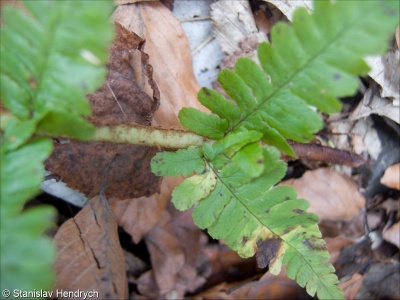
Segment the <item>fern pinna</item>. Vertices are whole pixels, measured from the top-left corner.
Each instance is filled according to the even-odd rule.
[[[340,111],[341,105],[337,98],[353,94],[358,86],[357,75],[365,75],[369,68],[362,58],[367,55],[383,53],[386,43],[398,20],[398,3],[393,1],[314,1],[314,13],[309,14],[305,8],[295,11],[292,24],[279,23],[271,30],[271,44],[263,43],[258,47],[259,64],[248,58],[239,58],[233,70],[222,70],[217,78],[230,99],[208,88],[203,88],[198,95],[199,101],[213,113],[207,114],[192,108],[183,108],[179,114],[180,121],[188,129],[211,140],[202,146],[157,154],[152,161],[152,169],[158,176],[191,176],[176,187],[171,198],[177,209],[186,210],[194,206],[193,215],[195,224],[203,229],[207,228],[212,237],[223,240],[242,257],[249,257],[255,254],[260,267],[268,266],[271,274],[279,274],[283,265],[287,265],[287,275],[298,282],[312,297],[316,293],[320,299],[334,299],[343,298],[333,266],[327,262],[329,255],[317,224],[319,217],[306,211],[309,205],[305,199],[298,199],[293,188],[285,186],[273,187],[285,174],[286,164],[280,160],[280,151],[296,156],[286,139],[307,143],[323,125],[321,118],[310,106],[316,107],[320,112],[329,113]]]

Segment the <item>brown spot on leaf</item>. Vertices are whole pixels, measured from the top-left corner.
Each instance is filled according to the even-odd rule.
[[[305,213],[305,211],[300,209],[293,209],[292,211],[297,214],[301,214]]]
[[[268,266],[272,259],[274,259],[278,253],[279,249],[280,248],[282,243],[280,238],[276,237],[260,242],[261,241],[257,242],[258,250],[257,248],[256,257],[257,263],[260,268],[264,268]]]
[[[302,242],[308,249],[313,251],[315,250],[326,251],[327,249],[325,244],[321,242],[321,240],[310,238],[311,239],[306,239]]]
[[[248,237],[244,236],[242,238],[242,243],[241,241],[242,246],[244,246],[248,240]]]

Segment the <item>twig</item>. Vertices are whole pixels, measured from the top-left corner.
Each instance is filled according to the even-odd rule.
[[[197,17],[192,17],[182,18],[178,20],[182,23],[185,22],[198,21],[211,20],[211,16],[201,16]]]
[[[315,161],[319,161],[334,164],[345,165],[355,167],[357,167],[361,165],[365,162],[362,156],[350,152],[329,147],[316,144],[305,144],[293,142],[289,142],[296,154],[299,158],[311,160]],[[282,158],[287,161],[293,159],[293,158],[286,156]]]
[[[192,55],[194,56],[203,48],[214,39],[214,35],[211,34],[192,51]]]
[[[106,83],[107,85],[111,93],[112,93],[113,97],[117,103],[117,104],[122,112],[125,116],[126,118],[127,116],[124,111],[122,107],[116,97],[109,84],[108,83],[107,81]]]

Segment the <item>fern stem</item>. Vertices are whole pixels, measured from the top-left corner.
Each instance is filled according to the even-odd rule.
[[[200,146],[209,140],[208,139],[196,134],[182,130],[177,129],[149,127],[137,124],[128,126],[124,125],[108,126],[97,126],[95,129],[95,133],[89,141],[98,142],[123,143],[147,146],[157,146],[167,148],[179,149],[186,148],[190,146]],[[7,124],[12,117],[11,113],[5,112],[0,113],[0,128],[3,132]],[[52,137],[45,133],[37,132],[37,136],[43,136]]]
[[[202,146],[207,140],[207,139],[199,135],[181,130],[149,127],[138,125],[133,126],[135,127],[120,125],[118,126],[106,126],[96,127],[96,131],[94,135],[91,139],[91,141],[111,142],[118,143],[128,143],[137,145],[152,146],[157,146],[177,149],[186,148],[190,146]]]

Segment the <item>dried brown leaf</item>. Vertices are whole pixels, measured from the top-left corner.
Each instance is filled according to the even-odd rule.
[[[355,299],[356,295],[362,284],[363,277],[360,273],[355,273],[349,280],[339,284],[339,287],[343,290],[345,299],[349,300],[354,299]]]
[[[347,220],[358,215],[365,204],[365,199],[358,190],[357,185],[349,178],[327,168],[322,168],[311,171],[307,171],[301,178],[284,181],[281,184],[294,186],[300,198],[305,198],[311,203],[310,211],[317,214],[321,219],[332,220]]]
[[[400,248],[400,222],[398,222],[396,223],[383,232],[383,238],[387,241],[395,245],[399,248]]]
[[[170,199],[173,188],[183,180],[181,178],[167,177],[162,180],[159,192],[147,197],[143,197],[124,200],[115,199],[111,199],[110,204],[116,216],[117,220],[119,226],[123,227],[126,232],[131,235],[132,239],[135,243],[139,243],[144,235],[146,235],[155,225],[160,219],[163,214]]]
[[[190,211],[181,213],[174,212],[174,208],[171,206],[164,213],[160,220],[156,225],[145,237],[145,241],[151,256],[151,261],[153,269],[140,277],[137,283],[139,291],[144,295],[154,298],[165,297],[169,297],[182,298],[186,292],[192,292],[204,283],[205,279],[199,275],[196,266],[199,259],[200,249],[200,230],[194,225],[190,216]]]
[[[276,276],[268,272],[262,276],[258,281],[250,281],[246,280],[241,282],[227,283],[222,283],[213,287],[202,293],[193,296],[194,299],[224,299],[228,300],[241,299],[309,299],[305,290],[298,285],[295,281],[288,278],[285,271]]]
[[[146,40],[145,48],[151,59],[151,63],[154,68],[154,78],[159,87],[161,95],[161,106],[154,116],[153,123],[156,125],[181,127],[177,117],[177,113],[182,107],[186,106],[198,108],[204,110],[197,100],[196,96],[199,89],[199,86],[193,74],[192,59],[189,43],[180,23],[173,15],[171,11],[159,2],[143,2],[117,7],[112,17],[113,20],[120,23]],[[144,78],[144,74],[138,74],[137,83],[146,81],[138,78]],[[145,85],[139,86],[149,94],[152,93]]]
[[[124,255],[119,240],[116,220],[107,203],[105,198],[95,197],[90,203],[77,214],[74,218],[70,219],[61,226],[54,239],[56,245],[58,249],[57,254],[57,258],[54,267],[57,276],[57,282],[54,289],[72,291],[98,291],[100,299],[120,299],[127,298],[128,292]]]
[[[398,164],[393,165],[386,169],[386,170],[383,176],[380,181],[382,184],[394,189],[400,190],[400,163],[396,163]]]
[[[70,187],[83,193],[89,198],[99,194],[102,180],[108,164],[117,153],[119,156],[109,177],[107,190],[109,194],[120,199],[124,199],[149,195],[155,192],[158,188],[159,180],[150,170],[150,161],[157,151],[157,149],[139,146],[97,142],[87,143],[66,140],[61,143],[55,143],[55,149],[50,157],[46,162],[46,169],[56,175]],[[93,113],[89,120],[98,125],[112,125],[137,123],[143,125],[150,125],[152,116],[159,104],[158,90],[152,77],[152,67],[148,64],[148,55],[140,50],[144,41],[138,36],[116,23],[116,34],[115,39],[109,50],[108,72],[106,81],[100,89],[88,97],[93,109]],[[140,69],[149,83],[149,87],[152,91],[153,99],[141,90],[135,80],[135,70],[131,64],[131,58],[135,53],[139,59],[139,65],[135,67]]]

